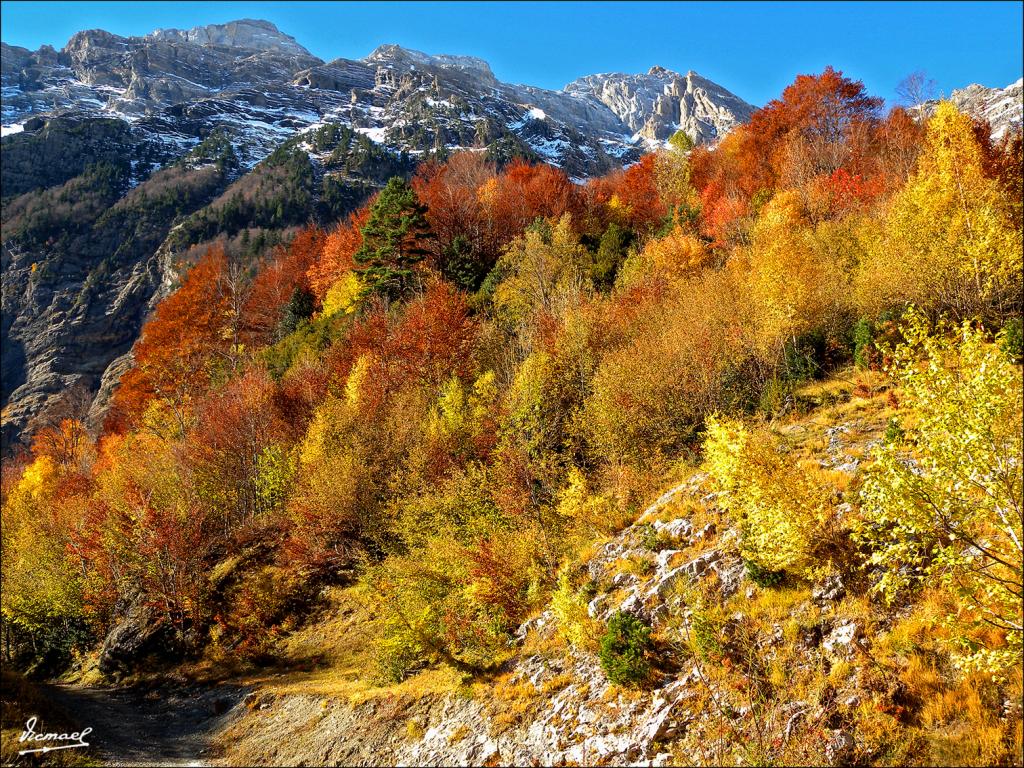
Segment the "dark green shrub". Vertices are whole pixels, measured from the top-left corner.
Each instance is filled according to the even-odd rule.
[[[744,562],[747,575],[754,583],[763,588],[769,588],[777,586],[783,582],[785,578],[785,571],[773,571],[762,568],[752,561],[746,560]]]
[[[616,275],[622,263],[626,257],[627,249],[635,239],[633,233],[629,230],[621,227],[613,222],[608,227],[601,239],[591,266],[591,276],[596,286],[603,289],[609,289],[614,283]]]
[[[826,335],[818,329],[801,335],[785,345],[783,353],[783,366],[782,377],[789,381],[796,383],[820,378],[824,374],[827,345]]]
[[[860,368],[870,368],[874,351],[873,338],[873,328],[871,322],[865,318],[860,318],[854,326],[852,331],[853,351],[854,363]]]
[[[637,686],[649,678],[651,670],[647,655],[653,646],[650,637],[650,627],[638,617],[620,610],[613,615],[609,621],[607,630],[600,640],[599,659],[608,678],[614,684],[628,686]]]
[[[905,433],[900,424],[899,418],[892,417],[888,420],[884,436],[884,440],[887,444],[898,443],[904,438]]]
[[[652,552],[658,552],[672,547],[673,543],[670,537],[663,531],[658,531],[655,526],[649,523],[645,523],[638,527],[640,543],[641,546]]]
[[[1002,349],[1014,362],[1019,364],[1024,358],[1024,326],[1022,326],[1022,319],[1018,317],[1007,321],[1002,331],[1000,345]]]

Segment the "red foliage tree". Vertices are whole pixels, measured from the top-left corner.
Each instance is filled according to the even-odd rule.
[[[266,500],[261,496],[259,482],[260,462],[266,459],[264,452],[279,436],[283,426],[274,405],[275,385],[266,372],[257,367],[251,367],[221,389],[206,396],[199,405],[197,423],[187,436],[185,452],[195,479],[207,497],[217,500],[226,535],[239,526],[251,523],[259,513],[266,510]]]
[[[636,231],[649,231],[658,226],[665,215],[666,209],[658,194],[655,172],[655,155],[648,154],[613,179],[613,193],[622,207],[625,223]]]
[[[532,165],[522,161],[516,161],[508,166],[501,175],[486,182],[479,192],[486,217],[490,221],[495,241],[501,245],[508,243],[538,217],[557,218],[568,211],[578,223],[583,210],[581,193],[561,170],[544,164]]]
[[[457,238],[462,237],[473,251],[492,263],[497,256],[500,244],[496,242],[493,230],[484,212],[480,191],[488,181],[496,177],[496,168],[478,152],[460,152],[455,154],[445,164],[433,163],[425,164],[414,178],[412,184],[419,200],[428,207],[427,217],[436,240],[435,266],[441,268],[441,257]]]
[[[410,381],[418,381],[436,387],[453,375],[467,376],[470,368],[473,344],[476,332],[476,323],[470,318],[465,296],[445,282],[436,282],[429,286],[423,296],[410,303],[398,323],[394,326],[380,351],[380,361],[386,380],[399,387]]]
[[[322,302],[327,293],[334,283],[355,266],[354,255],[362,246],[363,240],[361,231],[369,219],[369,204],[350,215],[347,222],[340,225],[325,237],[319,257],[311,263],[307,269],[307,276],[310,288],[318,300]]]
[[[114,396],[110,415],[106,423],[107,429],[118,430],[136,423],[154,397],[165,401],[180,425],[184,429],[189,403],[208,385],[211,358],[229,353],[231,335],[225,333],[231,302],[232,284],[229,278],[228,262],[222,247],[214,245],[189,271],[179,289],[162,301],[145,325],[133,350],[135,366],[125,373]]]
[[[279,247],[271,258],[262,268],[252,283],[242,309],[242,340],[248,344],[267,344],[272,342],[274,333],[280,321],[283,308],[288,303],[296,289],[311,289],[308,273],[313,265],[321,262],[327,239],[326,233],[319,228],[309,227],[299,231],[288,245]]]

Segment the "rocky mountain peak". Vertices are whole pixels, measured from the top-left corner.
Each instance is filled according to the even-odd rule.
[[[952,91],[947,98],[962,111],[989,123],[993,140],[998,140],[1009,134],[1022,130],[1024,126],[1024,77],[1002,88],[992,88],[975,83]],[[919,119],[931,116],[939,103],[939,99],[931,99],[918,105],[912,110],[912,114]]]
[[[72,36],[62,50],[62,52],[72,54],[89,49],[102,48],[127,47],[128,39],[100,29],[92,29],[78,32]]]
[[[608,106],[635,134],[652,141],[663,141],[679,130],[683,130],[699,143],[716,140],[738,123],[747,121],[755,108],[727,90],[691,70],[684,76],[656,64],[645,74],[608,73],[592,75],[575,80],[566,86],[565,91],[579,97],[596,99]]]
[[[989,88],[979,84],[972,84],[952,92],[950,99],[959,107],[965,111],[988,121],[992,129],[993,138],[998,139],[1009,132],[1021,130],[1024,119],[1024,77],[1002,88]]]
[[[389,65],[401,68],[419,67],[424,68],[437,68],[470,74],[491,81],[495,80],[492,70],[487,62],[477,57],[441,54],[433,55],[412,49],[408,49],[396,44],[385,44],[376,48],[364,61],[369,64]]]
[[[159,29],[147,35],[146,39],[189,42],[201,45],[216,45],[262,51],[274,51],[283,53],[310,56],[310,52],[290,36],[281,32],[273,23],[264,20],[242,19],[223,24],[219,24],[196,27],[189,30],[171,29]]]

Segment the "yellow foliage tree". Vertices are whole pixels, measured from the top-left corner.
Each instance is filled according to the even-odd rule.
[[[942,102],[928,123],[926,146],[919,160],[917,171],[903,190],[896,195],[882,227],[867,236],[867,254],[858,271],[856,285],[858,302],[864,313],[876,315],[887,309],[912,303],[934,314],[949,312],[956,318],[1003,316],[1021,305],[1020,276],[1022,269],[1022,240],[1004,214],[998,183],[984,176],[982,151],[972,129],[971,121],[950,102]]]
[[[846,293],[843,269],[820,249],[811,228],[804,218],[802,201],[796,191],[784,191],[777,194],[764,206],[752,231],[752,245],[745,254],[745,290],[754,313],[752,321],[757,351],[765,362],[773,363],[780,360],[784,346],[806,331],[824,326],[841,308]]]
[[[41,455],[26,467],[21,477],[2,501],[2,570],[0,577],[0,613],[9,631],[13,630],[18,641],[28,638],[40,657],[51,651],[67,652],[75,639],[76,626],[83,621],[82,577],[68,555],[66,535],[55,519],[55,485],[58,479],[58,467],[49,455]]]
[[[322,312],[322,317],[329,317],[339,312],[351,313],[358,309],[360,298],[363,294],[364,286],[355,272],[348,272],[345,276],[336,281],[330,288],[324,298]]]
[[[665,237],[651,239],[641,251],[632,253],[625,261],[620,272],[619,284],[624,287],[655,277],[674,281],[693,274],[710,263],[711,253],[706,244],[677,224]]]
[[[536,313],[542,313],[558,316],[579,303],[579,298],[587,286],[583,265],[587,263],[587,253],[572,228],[570,215],[566,214],[552,227],[549,240],[537,229],[531,229],[511,243],[499,262],[499,267],[508,275],[496,289],[494,303],[500,317],[512,325],[517,325]]]
[[[791,464],[764,433],[751,433],[741,422],[713,416],[707,423],[707,439],[704,446],[706,467],[724,493],[718,500],[734,519],[741,531],[741,554],[747,562],[764,572],[786,572],[798,575],[808,575],[814,546],[834,523],[834,512],[830,504],[831,489],[811,474]]]
[[[945,617],[952,627],[962,665],[997,672],[1020,662],[1024,636],[1022,609],[1024,562],[1022,539],[1022,466],[1024,462],[1024,392],[1020,366],[1013,363],[1009,355],[966,322],[953,333],[931,333],[919,314],[912,315],[905,330],[908,342],[895,350],[891,372],[903,386],[904,407],[916,415],[907,441],[892,441],[876,449],[861,492],[863,523],[857,534],[873,550],[869,561],[883,570],[874,590],[893,601],[904,588],[923,581],[942,584],[956,596],[954,612]],[[1002,640],[993,643],[993,630]]]

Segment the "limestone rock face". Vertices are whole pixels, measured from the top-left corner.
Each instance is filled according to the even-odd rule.
[[[949,98],[960,110],[974,117],[987,121],[990,125],[992,140],[998,140],[1009,134],[1021,131],[1024,126],[1024,79],[1019,79],[1003,88],[992,88],[977,84],[971,84],[961,89],[953,90]],[[920,119],[930,117],[939,101],[933,98],[911,109],[911,114]]]
[[[755,108],[727,90],[690,70],[685,76],[655,65],[648,73],[635,75],[615,73],[593,75],[579,79],[566,86],[567,92],[595,98],[605,104],[634,132],[648,139],[665,140],[678,130],[682,130],[698,143],[715,141],[736,125],[747,121]]]
[[[989,88],[976,84],[952,91],[951,100],[964,111],[988,121],[991,125],[993,138],[998,139],[1009,132],[1020,131],[1024,120],[1024,79],[1020,79],[1004,88]]]
[[[198,27],[188,30],[171,29],[165,30],[160,29],[148,34],[147,38],[171,41],[183,41],[206,46],[213,45],[264,51],[275,51],[310,56],[309,51],[299,44],[294,38],[279,31],[275,25],[270,22],[262,20],[244,19],[226,23]]]

